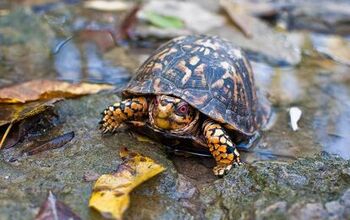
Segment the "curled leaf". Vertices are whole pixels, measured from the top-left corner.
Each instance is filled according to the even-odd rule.
[[[121,219],[122,215],[129,205],[129,193],[137,186],[143,182],[164,171],[164,167],[156,163],[151,159],[140,154],[129,152],[126,149],[120,152],[120,155],[123,160],[122,164],[120,164],[116,172],[112,174],[106,174],[101,176],[96,182],[93,188],[93,192],[88,205],[100,212],[104,217],[116,219]]]
[[[18,129],[18,126],[16,126],[16,123],[23,120],[34,116],[49,110],[52,110],[54,106],[53,104],[60,100],[58,99],[54,99],[49,101],[44,101],[34,102],[26,104],[12,104],[10,105],[0,104],[0,149],[4,146],[12,146],[17,143],[22,135],[22,130]],[[12,137],[13,139],[6,142],[7,137],[13,133],[13,125],[16,129],[15,130],[17,134],[13,134]],[[3,133],[2,126],[6,125],[7,126]]]
[[[50,191],[47,198],[40,208],[39,212],[35,218],[35,220],[80,220],[81,218],[74,213],[71,209],[62,202],[58,200],[57,199],[54,194]]]
[[[110,85],[83,83],[73,84],[67,82],[50,80],[33,80],[21,84],[8,87],[0,89],[0,103],[24,103],[30,101],[32,101],[44,99],[61,98],[63,97],[70,98],[83,95],[96,93],[102,90],[112,89],[114,87]]]

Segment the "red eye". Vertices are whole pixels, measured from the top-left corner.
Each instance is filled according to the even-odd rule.
[[[189,105],[185,104],[179,107],[177,108],[179,109],[177,109],[179,113],[186,114],[188,111],[188,106]]]
[[[154,105],[158,105],[159,103],[158,99],[156,98],[154,98]]]

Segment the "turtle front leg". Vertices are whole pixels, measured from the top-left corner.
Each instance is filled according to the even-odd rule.
[[[218,123],[209,119],[204,122],[203,127],[203,132],[208,146],[211,153],[215,159],[217,164],[213,169],[214,174],[218,176],[222,176],[226,174],[232,167],[232,165],[241,165],[239,153],[235,145],[231,140],[222,126]]]
[[[112,105],[108,106],[102,113],[102,118],[100,122],[101,125],[100,128],[104,133],[111,132],[113,133],[123,122],[130,121],[139,121],[148,114],[148,105],[146,97],[134,97],[136,98],[126,99],[120,102],[117,102]]]

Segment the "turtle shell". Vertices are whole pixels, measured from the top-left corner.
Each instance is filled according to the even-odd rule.
[[[160,46],[143,64],[137,71],[136,76],[131,80],[126,88],[123,92],[124,97],[149,94],[163,94],[175,96],[184,100],[205,115],[224,125],[227,128],[238,131],[246,135],[252,135],[263,125],[267,122],[270,114],[270,106],[266,100],[257,96],[252,69],[243,51],[231,43],[216,36],[191,35],[176,38]]]

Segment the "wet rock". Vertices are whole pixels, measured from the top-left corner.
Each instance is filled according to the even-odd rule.
[[[255,61],[261,61],[270,63],[270,64],[279,66],[284,65],[297,65],[301,60],[301,46],[304,41],[304,37],[302,34],[294,33],[284,34],[286,33],[279,33],[262,21],[256,18],[252,18],[250,31],[251,33],[251,37],[246,37],[243,33],[231,26],[226,26],[210,30],[207,34],[218,35],[231,41],[238,46],[243,48],[248,54],[249,58]]]
[[[350,208],[350,189],[349,189],[347,190],[346,190],[342,196],[341,195],[340,202],[341,204],[348,208]]]
[[[348,0],[338,0],[334,1],[320,0],[296,1],[272,0],[274,1],[237,0],[233,0],[251,14],[265,19],[277,24],[281,22],[285,23],[286,28],[291,29],[305,29],[319,32],[345,34],[350,33],[349,25],[347,25],[350,20],[350,5]]]
[[[341,173],[343,177],[349,180],[350,180],[350,168],[346,168],[344,169],[343,169]]]
[[[338,202],[340,201],[330,201],[332,202],[327,202],[325,205],[325,207],[328,213],[329,217],[329,219],[334,220],[342,219],[344,212],[344,206],[343,206]]]
[[[196,189],[190,181],[184,176],[180,174],[179,175],[177,179],[177,194],[179,198],[188,199],[192,198],[196,191]]]
[[[255,212],[256,218],[257,219],[264,219],[269,217],[274,216],[280,215],[286,212],[287,210],[287,202],[285,201],[279,201],[277,202],[272,204],[268,206],[264,209],[262,210],[258,210]]]
[[[293,220],[312,220],[327,219],[328,215],[326,211],[321,203],[309,203],[305,204],[301,203],[295,203],[288,211],[289,216],[290,214],[290,219]]]

